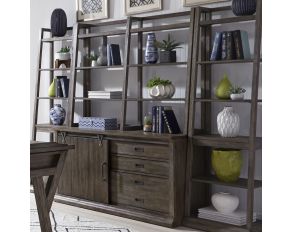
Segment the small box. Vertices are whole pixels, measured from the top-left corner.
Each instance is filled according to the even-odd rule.
[[[94,117],[81,117],[79,121],[79,128],[89,129],[106,130],[116,130],[118,127],[117,122],[117,118],[112,118]]]

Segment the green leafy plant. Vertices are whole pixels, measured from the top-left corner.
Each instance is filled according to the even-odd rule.
[[[155,76],[147,82],[147,87],[150,88],[151,88],[158,85],[164,85],[164,86],[172,83],[171,81],[167,80],[161,80],[159,76]]]
[[[230,94],[239,94],[244,93],[247,91],[243,88],[238,86],[232,86],[229,91]]]
[[[175,40],[171,40],[170,35],[169,33],[168,36],[167,40],[163,40],[162,42],[158,41],[155,41],[155,45],[158,49],[159,48],[164,51],[171,51],[175,49],[180,48],[182,48],[178,46],[182,44],[183,43],[176,42]]]
[[[60,51],[57,52],[59,53],[66,53],[70,52],[70,47],[68,46],[64,47],[63,46],[60,50]]]
[[[87,59],[91,61],[96,60],[97,60],[98,56],[97,58],[97,55],[93,54],[89,54],[91,55],[87,55],[86,58]]]

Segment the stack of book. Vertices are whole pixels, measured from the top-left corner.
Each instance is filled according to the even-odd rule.
[[[245,59],[249,59],[251,58],[249,42],[248,35],[246,31],[238,30],[234,30],[236,31],[230,31],[216,32],[213,44],[213,46],[210,59],[211,61],[220,60],[224,60]]]
[[[55,80],[55,97],[60,98],[68,98],[69,83],[69,79],[67,79],[67,76],[57,76]]]
[[[207,207],[198,209],[199,214],[198,215],[199,218],[216,221],[233,225],[240,226],[246,225],[246,211],[240,210],[236,210],[235,212],[229,213],[221,213],[211,206]],[[257,221],[256,220],[256,213],[254,213],[253,216],[253,222]]]
[[[181,133],[176,117],[173,111],[171,106],[153,106],[152,109],[152,132],[155,133],[162,133],[177,134]]]
[[[107,64],[108,66],[117,65],[121,65],[121,62],[120,49],[118,44],[108,44],[107,47]]]
[[[88,98],[92,98],[105,99],[121,99],[122,97],[122,91],[88,91]]]

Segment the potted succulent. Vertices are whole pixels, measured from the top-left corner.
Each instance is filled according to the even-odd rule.
[[[98,66],[97,61],[97,57],[98,59],[97,55],[93,54],[89,54],[91,55],[88,55],[85,57],[88,62],[89,63],[86,63],[92,67],[94,67]]]
[[[148,91],[150,96],[153,98],[159,98],[161,99],[166,98],[170,98],[174,95],[175,91],[175,88],[171,81],[167,80],[161,80],[159,76],[155,76],[147,82]]]
[[[238,86],[232,86],[229,91],[230,95],[230,98],[233,100],[240,100],[244,99],[244,93],[247,91],[243,88]]]
[[[56,51],[55,58],[55,59],[62,60],[70,60],[70,50],[69,46],[65,46],[67,47],[62,47],[57,53]]]
[[[160,49],[159,58],[160,56],[160,63],[165,63],[176,62],[176,51],[173,49],[182,48],[178,46],[182,44],[173,40],[171,40],[170,35],[169,33],[168,35],[168,39],[161,42],[159,41],[155,41],[155,46]]]

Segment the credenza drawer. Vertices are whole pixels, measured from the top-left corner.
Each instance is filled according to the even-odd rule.
[[[111,145],[111,153],[122,154],[133,155],[140,156],[157,159],[161,159],[168,160],[170,151],[168,146],[158,145],[151,144],[151,145],[140,143],[132,143],[116,142],[112,142]]]
[[[151,174],[156,175],[168,177],[169,169],[169,164],[166,162],[155,161],[132,158],[124,157],[123,156],[111,155],[111,167],[112,169],[129,171],[139,172],[147,174]]]
[[[115,204],[120,204],[142,208],[162,212],[167,213],[169,210],[169,184],[168,179],[164,179],[144,176],[140,175],[129,174],[116,172],[111,172],[111,202]]]

